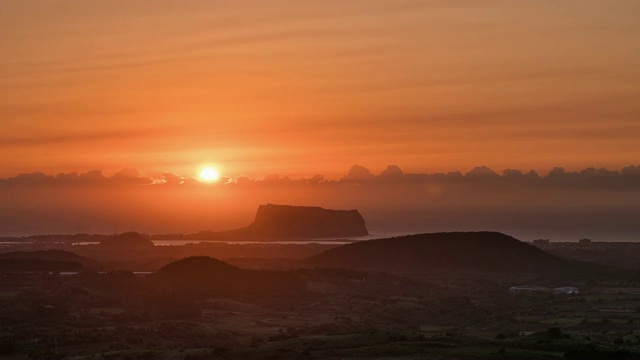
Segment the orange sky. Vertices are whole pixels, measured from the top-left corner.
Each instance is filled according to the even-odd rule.
[[[558,164],[572,170],[589,166],[617,168],[640,162],[640,2],[633,0],[600,1],[584,0],[564,1],[460,0],[188,1],[88,1],[3,0],[0,9],[0,178],[36,171],[51,173],[101,169],[111,174],[128,165],[148,174],[170,171],[189,176],[195,175],[204,162],[215,164],[225,176],[281,174],[291,176],[325,175],[337,179],[353,164],[363,164],[377,173],[388,164],[397,164],[408,172],[466,170],[481,164],[500,170],[508,167],[547,170]]]

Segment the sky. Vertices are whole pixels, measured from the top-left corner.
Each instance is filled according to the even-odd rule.
[[[640,230],[633,219],[639,213],[640,113],[640,2],[634,0],[338,0],[132,1],[2,0],[0,10],[0,235],[78,232],[108,232],[115,228],[156,232],[186,232],[211,229],[222,230],[249,223],[258,204],[269,202],[359,209],[376,229],[501,230],[528,237],[560,236],[564,239],[594,235],[619,239],[637,238]],[[206,166],[216,168],[222,178],[213,184],[202,183],[197,174]],[[541,221],[550,224],[547,232],[539,230]]]
[[[548,170],[557,165],[576,170],[591,166],[621,169],[639,162],[640,112],[640,3],[634,0],[594,1],[429,0],[225,1],[125,1],[3,0],[0,7],[0,178],[35,172],[55,173],[99,169],[111,174],[130,166],[148,174],[172,172],[191,177],[205,164],[215,165],[223,175],[261,177],[271,174],[305,177],[319,174],[338,179],[352,164],[363,164],[377,172],[394,163],[411,172],[469,170],[475,166]]]

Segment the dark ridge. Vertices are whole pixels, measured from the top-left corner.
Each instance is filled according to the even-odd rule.
[[[218,296],[263,296],[274,293],[306,291],[306,286],[295,276],[288,273],[270,271],[244,270],[207,256],[194,256],[172,262],[164,266],[155,273],[148,276],[149,281],[162,289],[203,297]]]
[[[244,271],[236,267],[219,260],[205,256],[194,256],[172,262],[164,266],[149,277],[154,282],[163,287],[186,290],[217,290],[221,293],[225,293],[238,279],[244,275]]]
[[[469,270],[495,272],[546,272],[572,269],[576,264],[568,260],[561,259],[533,246],[520,241],[510,236],[496,232],[452,232],[448,233],[431,233],[411,235],[393,238],[366,241],[340,246],[306,259],[305,263],[311,266],[393,270],[398,271],[416,271],[434,269]]]
[[[152,249],[155,247],[152,241],[147,238],[136,232],[127,232],[120,234],[111,236],[101,241],[99,245],[103,248],[107,249],[128,250],[143,250]]]
[[[16,271],[21,272],[26,271],[31,272],[66,271],[75,272],[84,269],[83,265],[77,262],[65,261],[59,261],[38,259],[26,258],[4,258],[0,260],[0,272],[12,272]]]
[[[297,206],[267,204],[259,206],[254,222],[243,230],[249,233],[261,236],[274,237],[307,238],[338,237],[363,236],[368,235],[364,219],[357,210],[336,210],[326,209],[319,207]]]
[[[206,256],[194,256],[175,261],[168,264],[159,269],[154,275],[161,277],[203,277],[208,278],[220,275],[224,276],[237,274],[243,271],[243,270],[219,260]]]
[[[27,259],[62,262],[70,262],[79,263],[85,266],[94,267],[98,265],[97,261],[77,254],[73,252],[63,250],[52,249],[48,250],[26,251],[9,252],[0,254],[0,259]]]

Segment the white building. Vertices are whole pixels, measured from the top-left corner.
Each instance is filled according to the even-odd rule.
[[[579,289],[575,287],[561,287],[557,288],[554,288],[553,290],[553,294],[577,294],[579,293]]]
[[[514,286],[509,288],[509,292],[514,293],[522,293],[541,292],[545,292],[549,291],[549,289],[545,287],[533,285],[526,285],[522,286]]]

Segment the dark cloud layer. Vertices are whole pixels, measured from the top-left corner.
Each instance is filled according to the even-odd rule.
[[[591,167],[578,171],[567,171],[561,167],[555,167],[547,174],[539,174],[533,170],[505,169],[500,173],[485,166],[478,166],[465,173],[460,172],[436,173],[406,173],[397,165],[390,165],[383,171],[376,175],[362,165],[353,165],[345,175],[336,180],[327,179],[322,175],[316,175],[310,178],[293,179],[275,174],[259,179],[244,177],[233,178],[223,177],[216,183],[203,183],[194,178],[168,172],[156,177],[142,175],[137,169],[125,168],[110,176],[104,175],[100,169],[82,173],[73,172],[50,175],[39,172],[23,174],[0,180],[0,185],[5,186],[67,185],[75,186],[90,185],[121,186],[177,186],[214,186],[237,187],[257,185],[288,185],[349,184],[353,185],[378,184],[393,185],[429,183],[490,185],[498,187],[518,185],[522,186],[559,187],[589,187],[595,190],[640,190],[640,166],[631,165],[618,170]]]

